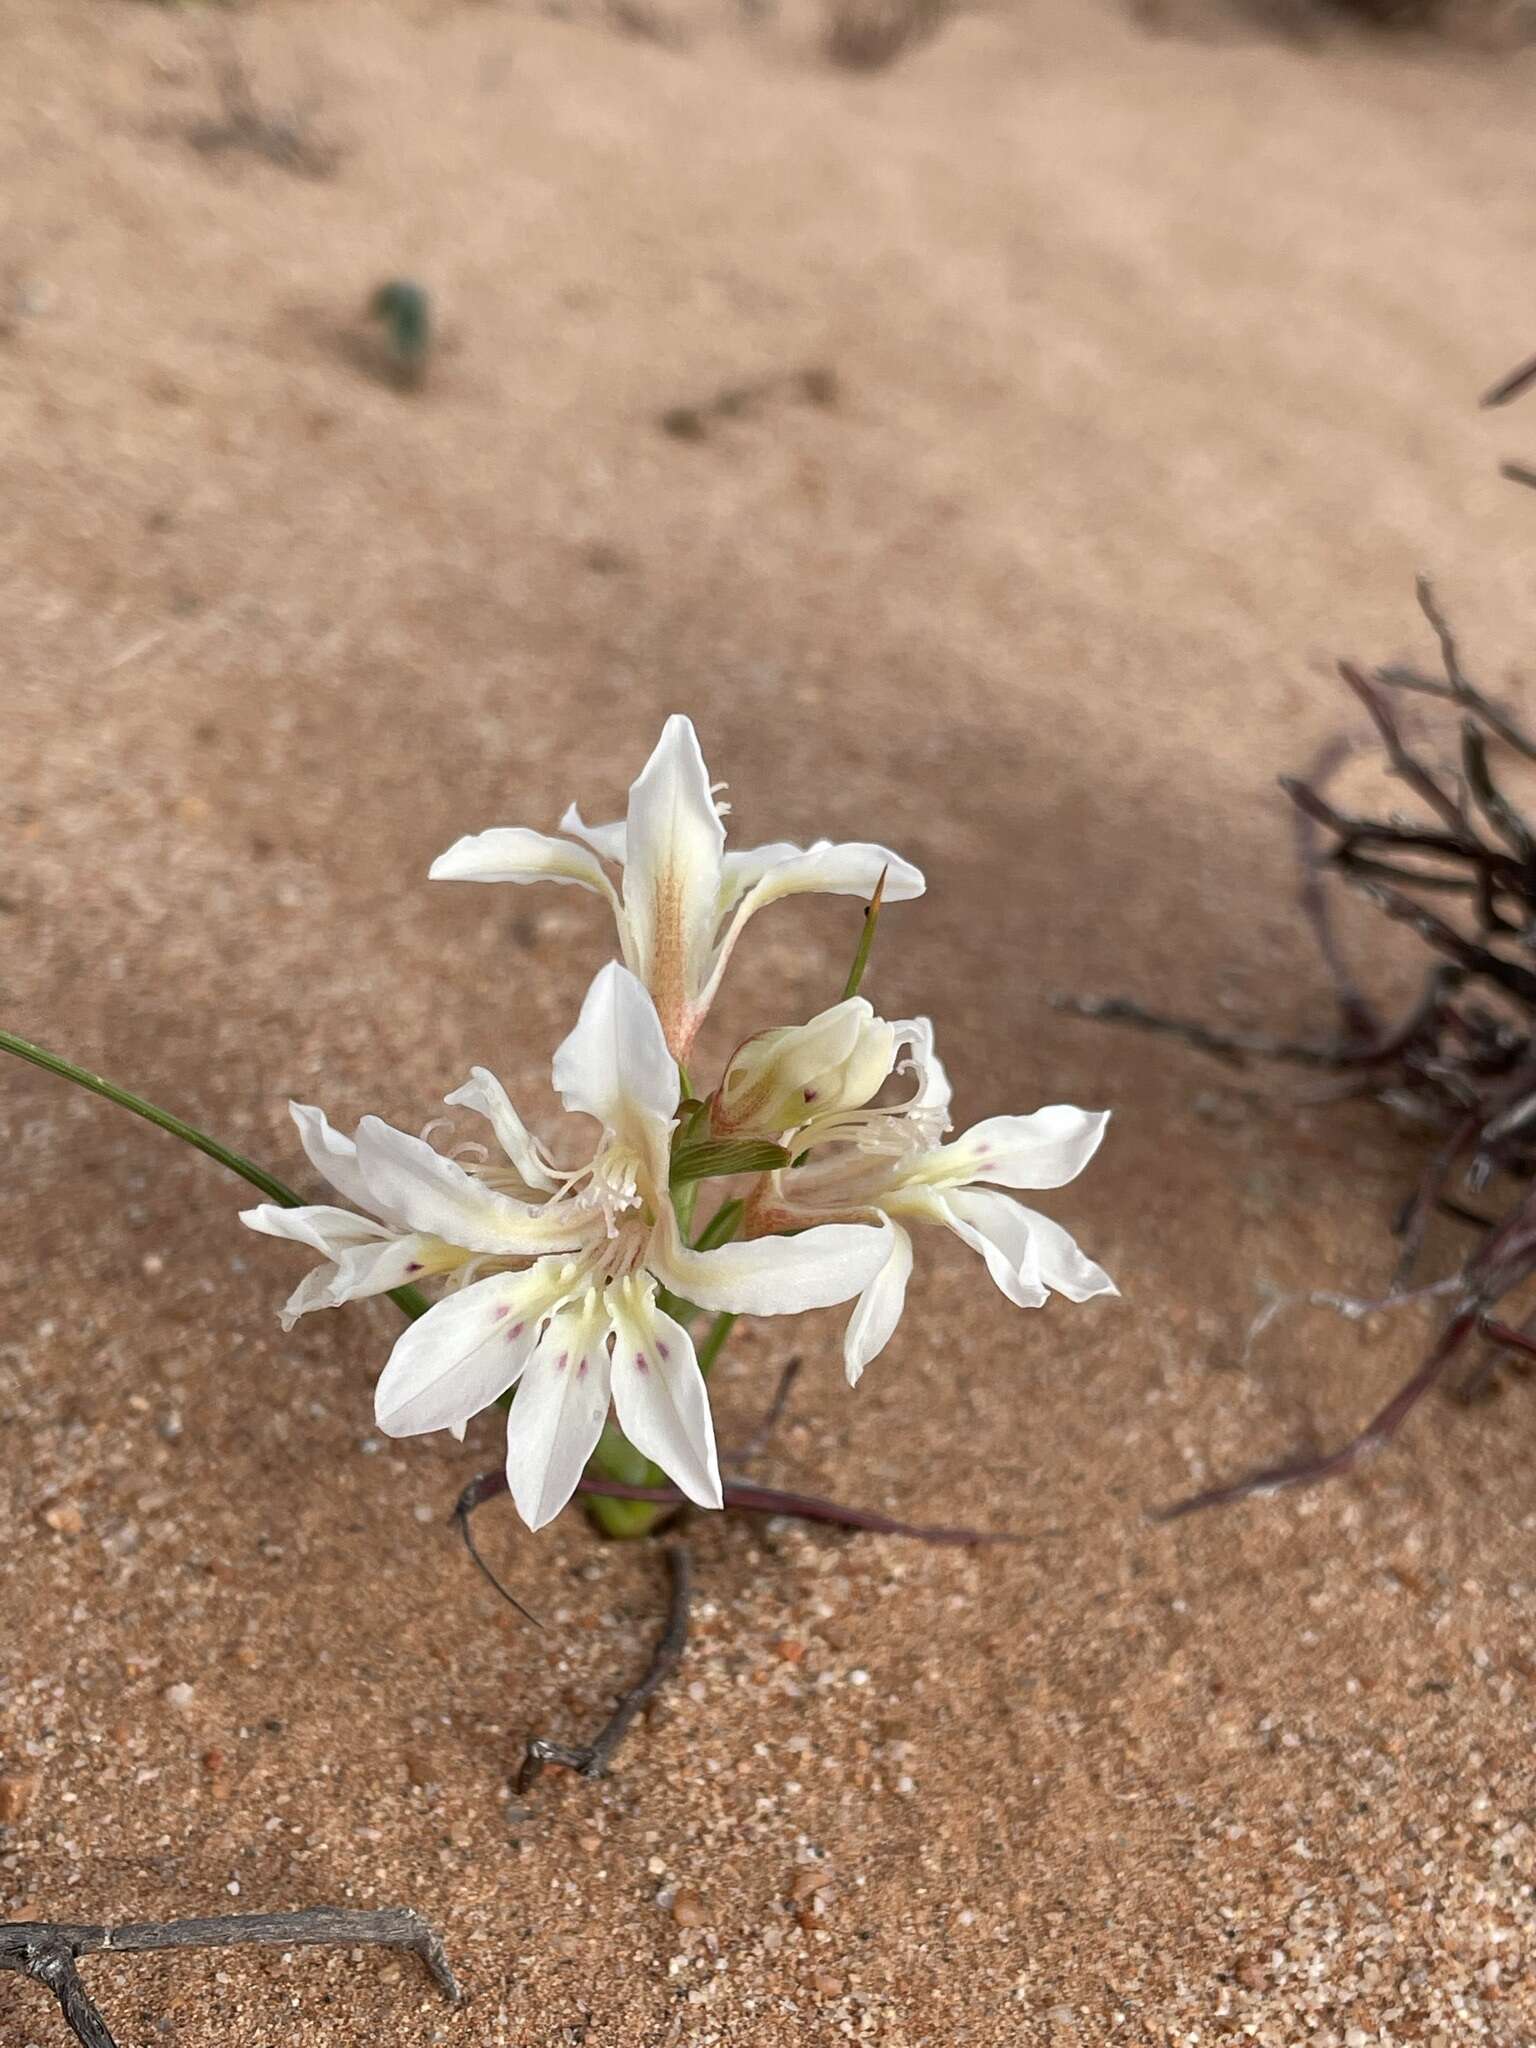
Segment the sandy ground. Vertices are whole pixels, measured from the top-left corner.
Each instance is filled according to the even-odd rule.
[[[882,836],[927,866],[930,898],[888,918],[872,988],[889,1014],[934,1013],[967,1117],[1061,1098],[1116,1108],[1110,1145],[1056,1209],[1122,1280],[1124,1303],[1021,1316],[959,1249],[930,1245],[901,1337],[850,1396],[829,1318],[747,1334],[718,1380],[723,1433],[746,1426],[793,1342],[808,1370],[762,1476],[907,1512],[1024,1528],[1021,1550],[971,1556],[715,1518],[694,1532],[702,1600],[685,1672],[604,1787],[546,1778],[531,1823],[509,1825],[507,1779],[528,1733],[583,1734],[642,1655],[662,1603],[656,1551],[600,1546],[575,1513],[535,1543],[493,1508],[483,1539],[552,1629],[522,1630],[457,1556],[444,1516],[497,1435],[385,1445],[371,1436],[369,1388],[395,1327],[387,1303],[277,1331],[298,1261],[240,1231],[235,1185],[162,1137],[28,1069],[0,1073],[4,1607],[0,1628],[0,1909],[82,1919],[409,1901],[440,1922],[473,2001],[451,2013],[408,1963],[318,1953],[92,1966],[126,2044],[762,2044],[1527,2042],[1534,2037],[1536,1613],[1528,1392],[1424,1416],[1400,1451],[1333,1490],[1158,1529],[1146,1505],[1360,1420],[1413,1361],[1425,1326],[1294,1313],[1237,1362],[1265,1290],[1382,1284],[1385,1219],[1419,1155],[1369,1109],[1307,1110],[1175,1046],[1113,1036],[1050,1011],[1052,988],[1122,988],[1199,1012],[1322,1029],[1322,982],[1288,906],[1286,817],[1272,780],[1345,719],[1328,660],[1424,652],[1411,578],[1432,569],[1484,674],[1503,679],[1527,638],[1536,504],[1495,475],[1496,456],[1536,452],[1536,414],[1478,418],[1474,394],[1534,343],[1531,62],[1404,43],[1155,40],[1095,3],[969,19],[883,77],[833,73],[796,28],[701,20],[678,48],[493,5],[276,5],[246,16],[0,0],[0,622],[5,704],[3,1016],[297,1174],[286,1096],[420,1124],[475,1060],[547,1107],[546,1061],[610,935],[584,898],[426,887],[427,860],[463,830],[615,805],[669,709],[693,712],[744,836]],[[714,1042],[836,993],[854,913],[781,909],[751,932]],[[231,32],[267,100],[309,96],[338,171],[325,180],[189,143]],[[362,373],[346,337],[369,290],[401,272],[432,287],[448,327],[429,390],[409,397]],[[656,416],[745,377],[831,365],[836,407],[776,399],[696,443],[664,435]],[[61,2038],[41,1992],[0,1977],[0,2037]]]

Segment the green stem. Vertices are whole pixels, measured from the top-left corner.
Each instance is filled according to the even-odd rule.
[[[0,1049],[108,1100],[187,1143],[248,1182],[280,1206],[294,1208],[305,1206],[301,1197],[246,1157],[224,1146],[184,1120],[117,1085],[16,1034],[0,1029]],[[424,1314],[431,1305],[417,1287],[404,1286],[390,1291],[390,1297],[409,1319]]]
[[[736,1313],[724,1312],[718,1314],[703,1342],[697,1349],[697,1363],[701,1375],[707,1377],[737,1319]]]
[[[706,1251],[718,1248],[733,1237],[744,1213],[744,1202],[737,1197],[724,1203],[700,1232],[692,1248],[697,1251]]]

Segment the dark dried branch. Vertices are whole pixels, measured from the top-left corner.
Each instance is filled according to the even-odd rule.
[[[462,2004],[463,1994],[447,1961],[442,1941],[430,1924],[410,1909],[357,1910],[316,1908],[292,1913],[233,1915],[175,1921],[107,1925],[39,1922],[0,1923],[0,1968],[24,1974],[54,1993],[64,2018],[83,2048],[114,2048],[113,2036],[82,1982],[75,1963],[82,1956],[238,1946],[389,1946],[415,1953],[449,2001]]]
[[[1416,582],[1416,593],[1421,610],[1436,637],[1441,652],[1444,680],[1440,682],[1399,666],[1377,670],[1377,680],[1387,686],[1445,699],[1460,705],[1525,757],[1536,761],[1536,745],[1510,715],[1471,683],[1461,665],[1458,643],[1435,598],[1430,579],[1421,575]]]
[[[1457,1124],[1448,1139],[1434,1152],[1419,1184],[1405,1207],[1396,1229],[1402,1244],[1388,1291],[1394,1295],[1406,1291],[1431,1218],[1444,1198],[1444,1187],[1458,1157],[1477,1138],[1478,1119],[1471,1115]]]
[[[1460,803],[1441,787],[1429,770],[1406,747],[1396,718],[1388,702],[1356,665],[1341,661],[1338,672],[1365,707],[1377,729],[1391,770],[1443,821],[1456,851],[1468,850],[1475,843],[1469,840]]]
[[[670,1543],[665,1551],[670,1580],[668,1617],[645,1670],[637,1682],[621,1694],[610,1717],[590,1744],[570,1747],[538,1736],[530,1740],[515,1783],[518,1794],[528,1793],[546,1766],[554,1763],[591,1780],[607,1775],[613,1756],[640,1712],[680,1663],[687,1645],[692,1577],[690,1555],[684,1543]]]
[[[1231,1064],[1240,1065],[1254,1057],[1333,1069],[1339,1061],[1336,1046],[1286,1040],[1266,1034],[1219,1031],[1196,1020],[1175,1017],[1151,1010],[1130,998],[1085,996],[1055,991],[1047,998],[1052,1008],[1093,1020],[1126,1024],[1155,1034],[1171,1036]]]
[[[1212,1488],[1153,1512],[1154,1521],[1171,1521],[1202,1510],[1313,1483],[1342,1474],[1391,1440],[1423,1397],[1443,1379],[1478,1320],[1477,1310],[1465,1307],[1451,1318],[1420,1368],[1357,1435],[1333,1452],[1257,1470],[1234,1482]]]
[[[847,1505],[817,1496],[757,1486],[743,1481],[725,1480],[721,1489],[725,1510],[775,1516],[878,1534],[893,1535],[938,1546],[964,1547],[1014,1544],[1027,1540],[1017,1532],[981,1530],[973,1527],[911,1523],[876,1510]],[[663,1506],[688,1507],[688,1498],[678,1488],[668,1485],[652,1487],[633,1485],[606,1478],[583,1477],[576,1491],[585,1496],[616,1498]],[[498,1467],[467,1484],[453,1510],[462,1531],[476,1508],[508,1491],[505,1470]]]
[[[1536,356],[1519,365],[1483,394],[1479,402],[1480,407],[1487,409],[1500,407],[1512,401],[1536,383]]]
[[[1479,1322],[1480,1333],[1495,1345],[1515,1351],[1523,1357],[1536,1358],[1536,1337],[1528,1331],[1518,1330],[1491,1316],[1484,1315]]]
[[[1488,762],[1486,737],[1474,718],[1468,716],[1462,727],[1463,770],[1469,790],[1491,825],[1501,836],[1527,872],[1527,881],[1536,858],[1536,841],[1527,825],[1494,782]]]
[[[1503,992],[1527,1004],[1536,1005],[1536,972],[1509,961],[1469,938],[1399,890],[1374,881],[1364,887],[1364,893],[1394,920],[1406,924],[1431,946],[1469,974],[1483,978]]]
[[[1301,789],[1321,803],[1321,792],[1358,746],[1352,736],[1339,736],[1325,744],[1314,761],[1305,782],[1290,791],[1298,804],[1293,819],[1294,849],[1299,878],[1298,903],[1331,980],[1347,1041],[1369,1044],[1380,1040],[1383,1027],[1374,1007],[1359,988],[1349,968],[1337,936],[1318,838],[1319,819],[1296,794]]]

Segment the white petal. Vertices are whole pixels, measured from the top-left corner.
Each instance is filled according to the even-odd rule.
[[[751,849],[728,852],[723,856],[718,911],[722,917],[731,910],[739,899],[760,880],[769,869],[803,852],[802,848],[791,842],[775,842]]]
[[[239,1212],[241,1221],[260,1233],[305,1244],[333,1259],[351,1247],[392,1237],[388,1227],[350,1210],[324,1205],[291,1207],[268,1203]]]
[[[798,1027],[790,1027],[775,1034],[775,1066],[780,1085],[789,1091],[804,1086],[829,1069],[842,1064],[852,1055],[875,1015],[866,998],[855,996],[832,1007]]]
[[[1048,1291],[1041,1277],[1037,1242],[1030,1226],[1030,1213],[1006,1195],[983,1189],[956,1189],[935,1200],[934,1211],[963,1241],[983,1255],[994,1282],[1010,1301],[1025,1307],[1042,1307],[1048,1299]]]
[[[606,1312],[599,1306],[567,1309],[553,1317],[525,1372],[509,1417],[507,1473],[512,1500],[526,1524],[535,1531],[555,1517],[570,1499],[601,1434],[609,1409],[610,1371],[607,1347],[609,1328]]]
[[[946,1071],[934,1051],[934,1027],[928,1018],[916,1018],[897,1024],[894,1028],[898,1047],[907,1050],[907,1059],[898,1061],[898,1071],[911,1070],[917,1078],[917,1091],[905,1106],[910,1109],[945,1111],[944,1129],[949,1128],[947,1115],[952,1095],[952,1088]]]
[[[681,1057],[696,1025],[695,1000],[710,971],[718,911],[724,832],[694,728],[685,716],[668,718],[657,747],[629,792],[624,907],[632,941],[633,965],[653,995],[673,1048]]]
[[[775,1236],[728,1244],[709,1251],[695,1251],[682,1244],[668,1210],[660,1219],[648,1264],[665,1285],[680,1297],[706,1310],[760,1315],[790,1314],[847,1301],[864,1290],[886,1260],[889,1248],[886,1230],[874,1225],[824,1223],[791,1237]]]
[[[709,1509],[722,1507],[721,1483],[709,1399],[690,1336],[680,1324],[655,1307],[654,1288],[644,1281],[610,1289],[614,1339],[612,1393],[618,1424],[632,1445],[662,1468],[691,1500]]]
[[[890,1232],[890,1250],[885,1263],[866,1286],[850,1318],[844,1337],[845,1372],[850,1385],[857,1385],[865,1366],[883,1350],[896,1328],[904,1308],[906,1290],[913,1263],[912,1239],[904,1229],[893,1223]]]
[[[371,1207],[356,1159],[355,1143],[330,1126],[323,1110],[291,1101],[288,1108],[299,1133],[301,1145],[311,1163],[344,1198],[360,1207]]]
[[[743,920],[768,903],[799,893],[827,893],[871,898],[884,872],[883,902],[897,902],[922,896],[926,885],[922,872],[885,847],[870,843],[837,844],[821,841],[767,867],[742,904]]]
[[[373,1117],[365,1117],[357,1129],[358,1158],[372,1205],[398,1217],[407,1228],[433,1235],[471,1251],[517,1255],[576,1249],[591,1237],[592,1221],[573,1216],[571,1205],[556,1201],[537,1207],[490,1189],[455,1162],[435,1152],[430,1145]]]
[[[669,1121],[675,1115],[680,1095],[677,1065],[667,1045],[652,997],[636,976],[614,961],[599,970],[587,993],[576,1025],[555,1053],[552,1071],[553,1083],[567,1109],[592,1115],[610,1132],[631,1135],[637,1115]]]
[[[544,1261],[523,1273],[494,1275],[447,1296],[409,1326],[396,1343],[375,1391],[375,1412],[378,1428],[395,1437],[461,1426],[518,1380],[537,1339],[540,1322],[561,1293],[558,1261]]]
[[[887,849],[869,842],[838,845],[823,841],[769,865],[738,902],[725,935],[716,952],[710,976],[697,997],[696,1007],[700,1015],[708,1008],[743,927],[757,911],[780,898],[803,893],[847,894],[870,898],[885,873],[884,901],[905,901],[922,894],[926,884],[920,871]]]
[[[1072,1301],[1081,1302],[1103,1295],[1118,1296],[1119,1290],[1106,1272],[1082,1252],[1065,1228],[1052,1219],[1023,1205],[1014,1204],[1027,1221],[1037,1255],[1040,1276],[1048,1287]]]
[[[432,863],[428,878],[488,882],[526,882],[545,881],[582,886],[604,896],[616,905],[614,889],[593,851],[566,840],[527,829],[505,827],[463,837]]]
[[[338,1307],[353,1300],[376,1296],[429,1275],[451,1271],[464,1263],[465,1254],[435,1238],[409,1234],[354,1246],[337,1253],[333,1263],[320,1267],[304,1278],[281,1312],[284,1328],[291,1328],[300,1315],[316,1310]]]
[[[527,1187],[548,1192],[560,1185],[540,1144],[523,1123],[500,1081],[485,1067],[472,1068],[469,1080],[443,1099],[448,1106],[465,1106],[491,1123],[500,1146]]]
[[[1109,1112],[1089,1112],[1067,1105],[1051,1105],[1026,1116],[998,1116],[977,1124],[925,1162],[923,1177],[935,1184],[956,1186],[975,1181],[1022,1189],[1050,1189],[1069,1183],[1085,1168],[1098,1148],[1109,1119]]]
[[[626,860],[627,828],[623,821],[598,825],[588,825],[582,818],[578,808],[573,802],[560,820],[560,830],[585,842],[602,858],[623,866]]]

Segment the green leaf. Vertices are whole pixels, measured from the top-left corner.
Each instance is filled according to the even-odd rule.
[[[859,945],[843,992],[843,1000],[846,1001],[857,995],[869,962],[883,900],[887,871],[882,870],[874,894],[865,910]]]
[[[788,1165],[791,1155],[781,1146],[759,1139],[687,1139],[677,1145],[672,1157],[670,1178],[673,1187],[712,1177],[770,1172]]]

